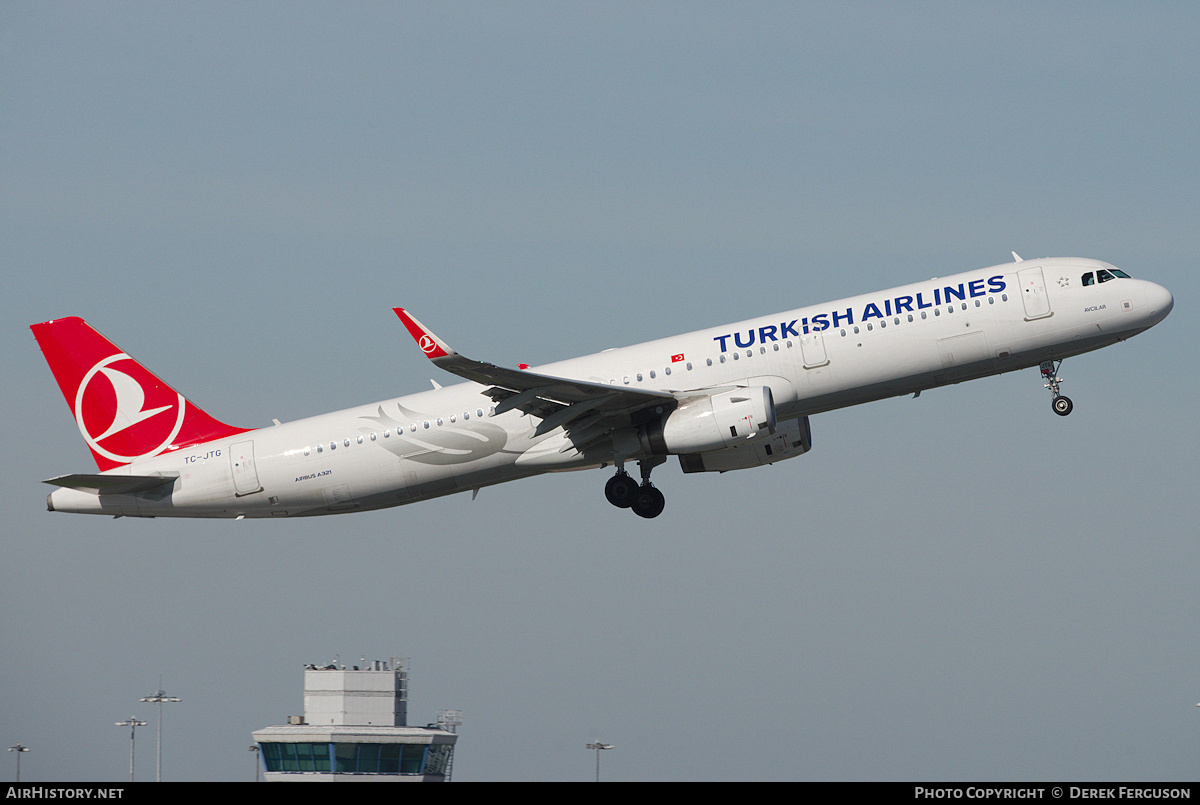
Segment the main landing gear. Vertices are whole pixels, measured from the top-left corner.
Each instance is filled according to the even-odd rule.
[[[617,473],[605,485],[605,496],[611,504],[620,508],[631,508],[638,516],[649,519],[661,514],[665,506],[665,498],[662,492],[651,484],[649,478],[652,468],[665,461],[665,458],[657,457],[653,459],[646,459],[639,462],[642,480],[640,486],[632,479],[619,463]]]
[[[1070,414],[1073,409],[1073,402],[1067,397],[1061,395],[1059,390],[1062,379],[1057,373],[1062,364],[1061,360],[1057,362],[1049,360],[1040,363],[1040,371],[1045,382],[1045,386],[1052,394],[1052,408],[1057,415],[1064,416]]]

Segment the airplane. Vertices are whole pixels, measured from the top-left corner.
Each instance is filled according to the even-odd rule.
[[[402,307],[393,310],[432,364],[467,381],[401,397],[255,430],[230,426],[210,416],[76,316],[30,326],[100,471],[52,477],[49,511],[145,517],[279,518],[373,510],[464,492],[548,472],[613,466],[604,490],[609,503],[647,519],[664,511],[665,495],[649,481],[652,469],[676,455],[684,473],[723,472],[767,465],[804,454],[812,448],[810,417],[821,412],[1037,366],[1056,415],[1069,415],[1074,403],[1060,392],[1062,359],[1121,342],[1163,321],[1175,304],[1171,292],[1104,262],[1080,258],[1022,259],[1014,252],[1014,262],[539,366],[502,367],[464,357]],[[625,469],[633,461],[639,466],[639,481]]]

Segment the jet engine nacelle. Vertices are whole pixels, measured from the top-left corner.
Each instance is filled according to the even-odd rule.
[[[808,416],[799,419],[787,420],[779,423],[774,434],[769,438],[752,441],[719,450],[678,456],[684,473],[705,472],[722,472],[765,465],[800,455],[811,449],[811,434]]]
[[[752,386],[715,394],[687,401],[664,417],[642,426],[638,433],[643,448],[653,455],[701,453],[725,448],[763,438],[775,432],[776,416],[771,389],[765,386]]]

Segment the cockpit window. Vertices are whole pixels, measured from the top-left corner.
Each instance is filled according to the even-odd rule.
[[[1090,286],[1095,284],[1097,280],[1101,283],[1120,278],[1132,278],[1127,273],[1119,269],[1113,268],[1098,270],[1094,275],[1091,271],[1083,275],[1081,279],[1083,286]]]
[[[1096,274],[1096,278],[1101,282],[1107,282],[1110,280],[1117,280],[1118,277],[1122,280],[1130,280],[1130,276],[1120,269],[1100,269]],[[1084,282],[1085,286],[1092,283]]]

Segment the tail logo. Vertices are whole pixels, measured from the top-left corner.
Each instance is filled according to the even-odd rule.
[[[74,408],[75,417],[81,434],[93,451],[115,462],[128,463],[139,458],[156,455],[169,447],[180,431],[184,420],[186,400],[181,395],[157,381],[153,376],[124,353],[117,353],[98,362],[84,376],[78,388]],[[161,416],[172,409],[176,410],[176,417]],[[119,368],[112,365],[122,361],[128,362]]]
[[[421,349],[427,354],[434,352],[437,348],[437,345],[433,338],[428,335],[422,335],[418,343]]]

